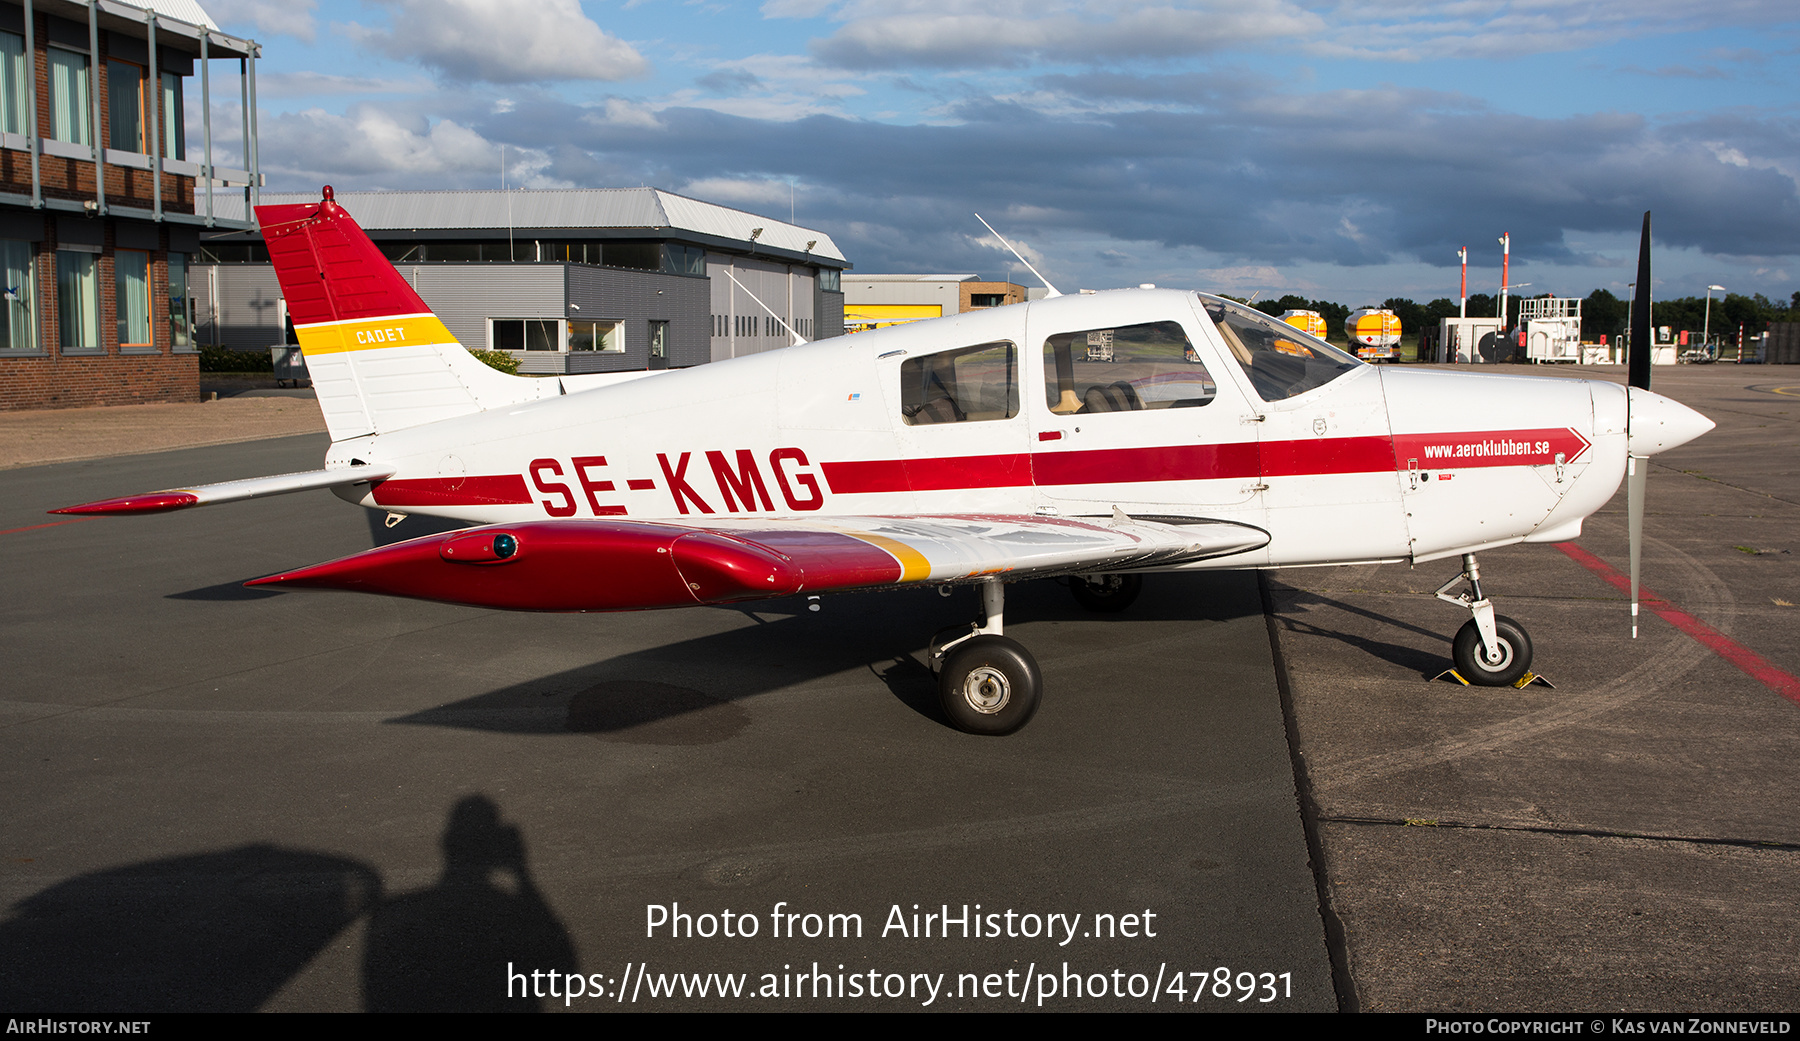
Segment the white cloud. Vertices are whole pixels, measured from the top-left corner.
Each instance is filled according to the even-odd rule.
[[[247,25],[255,31],[249,35],[263,37],[281,35],[291,36],[312,43],[316,35],[316,21],[313,15],[317,0],[207,0],[205,11],[224,29],[241,33]]]
[[[1285,278],[1276,267],[1264,265],[1244,265],[1218,268],[1200,269],[1195,272],[1205,285],[1237,290],[1281,288],[1292,287],[1292,280]]]
[[[842,26],[810,47],[828,63],[855,68],[931,67],[965,69],[1019,67],[1038,61],[1099,65],[1118,59],[1165,59],[1219,53],[1274,40],[1291,50],[1328,57],[1383,61],[1416,61],[1435,58],[1507,58],[1604,46],[1619,40],[1740,26],[1775,27],[1793,23],[1793,0],[1723,0],[1700,7],[1683,0],[1346,0],[1334,3],[1299,0],[998,0],[972,8],[962,0],[764,0],[760,10],[765,18],[829,18]]]
[[[1605,45],[1623,39],[1717,28],[1732,25],[1770,26],[1793,21],[1791,0],[1725,0],[1698,6],[1684,0],[1516,0],[1512,2],[1441,2],[1437,0],[1346,0],[1326,10],[1324,16],[1334,27],[1330,36],[1312,41],[1308,49],[1317,54],[1340,57],[1412,61],[1433,58],[1515,58],[1525,54],[1564,52]]]
[[[838,0],[767,0],[759,9],[766,18],[807,18],[819,16],[834,5]]]
[[[765,214],[786,213],[790,200],[790,183],[784,180],[711,177],[687,181],[680,191],[685,195]]]
[[[314,97],[324,95],[415,94],[431,90],[433,85],[422,77],[411,80],[400,80],[345,76],[309,71],[293,72],[259,73],[257,77],[258,98]]]
[[[609,97],[600,108],[588,112],[581,117],[583,123],[597,127],[632,127],[642,129],[660,129],[662,125],[654,110],[642,104]]]
[[[342,116],[316,108],[264,120],[260,137],[263,169],[290,183],[333,182],[337,184],[396,189],[498,184],[500,147],[471,128],[451,120],[400,116],[375,105],[358,105]],[[536,188],[551,160],[543,150],[507,148],[507,183]]]
[[[344,29],[359,42],[399,59],[417,61],[453,80],[516,83],[585,79],[615,81],[641,76],[650,69],[647,60],[629,44],[609,34],[585,16],[576,0],[534,0],[530,4],[507,0],[375,0],[393,11],[394,29],[371,28],[352,23]]]
[[[965,4],[951,0],[852,0],[833,16],[845,25],[828,38],[813,41],[811,48],[826,63],[855,68],[892,68],[918,66],[949,68],[1019,67],[1037,60],[1094,64],[1125,58],[1167,59],[1225,51],[1254,41],[1319,35],[1326,27],[1321,18],[1285,0],[1164,0],[1105,2],[1101,0],[1002,0],[972,14]]]
[[[1046,257],[1041,250],[1022,240],[1016,239],[1009,235],[1004,242],[994,236],[993,235],[964,235],[965,241],[976,246],[1002,254],[1005,261],[1012,262],[1016,260],[1013,250],[1017,250],[1018,255],[1024,257],[1027,262],[1041,271],[1046,265]]]

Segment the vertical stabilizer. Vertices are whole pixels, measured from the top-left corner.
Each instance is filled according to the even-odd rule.
[[[560,393],[558,381],[509,376],[490,368],[469,354],[335,199],[328,185],[320,203],[257,207],[255,211],[333,441],[408,427]]]

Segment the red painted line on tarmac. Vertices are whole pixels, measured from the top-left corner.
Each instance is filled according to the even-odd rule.
[[[81,522],[93,519],[92,517],[78,517],[68,520],[50,522],[14,529],[0,530],[0,535],[4,535]]]
[[[1778,668],[1762,657],[1640,585],[1641,602],[1660,617],[1695,639],[1750,676],[1789,700],[1800,705],[1800,679]],[[1563,553],[1627,595],[1630,591],[1630,580],[1597,557],[1569,542],[1557,546]]]

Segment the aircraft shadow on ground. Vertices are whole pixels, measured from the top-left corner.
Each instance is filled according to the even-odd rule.
[[[386,525],[387,514],[379,510],[365,510],[371,548],[376,548],[424,536],[457,530],[469,526],[466,522],[423,516],[409,516],[392,527]],[[293,591],[288,589],[245,586],[243,581],[233,581],[165,595],[165,599],[222,602],[241,602],[281,596]]]
[[[935,677],[924,661],[923,646],[935,631],[967,626],[979,613],[972,589],[960,588],[946,599],[929,588],[829,596],[814,613],[802,597],[703,609],[743,614],[758,623],[629,653],[389,720],[395,724],[451,727],[495,732],[554,734],[577,732],[639,744],[707,744],[727,740],[749,723],[744,699],[839,673],[868,670],[887,686],[892,696],[920,715],[945,723],[938,708]],[[1130,644],[1132,626],[1155,622],[1218,622],[1262,613],[1253,576],[1243,573],[1149,575],[1144,596],[1132,608],[1117,614],[1091,614],[1078,607],[1065,589],[1047,580],[1008,587],[1007,630],[1031,648],[1033,635],[1015,628],[1035,622],[1080,622],[1118,628],[1121,647]],[[702,691],[679,680],[696,672],[696,663],[714,663],[703,670],[716,686]]]
[[[1362,617],[1393,629],[1419,634],[1448,651],[1452,636],[1315,593],[1283,586],[1272,586],[1272,597],[1277,609],[1276,623],[1283,631],[1332,639],[1379,659],[1420,674],[1422,678],[1430,679],[1452,666],[1447,654],[1377,639],[1351,632],[1327,627],[1296,617],[1296,613],[1322,608]]]
[[[365,509],[371,548],[377,548],[420,537],[452,531],[474,526],[473,522],[420,515],[409,515],[391,527],[386,524],[389,514],[379,509]]]
[[[236,602],[256,600],[282,595],[283,590],[246,587],[242,582],[234,581],[165,595],[164,599],[224,602]]]
[[[257,844],[118,867],[67,880],[17,903],[0,926],[0,1005],[15,1013],[249,1012],[262,1008],[347,928],[365,917],[369,923],[361,968],[363,1006],[370,1011],[538,1011],[537,999],[507,998],[500,972],[508,961],[534,969],[575,972],[576,958],[567,931],[531,880],[523,837],[515,826],[502,823],[498,806],[484,795],[468,795],[451,808],[442,837],[443,872],[435,885],[410,894],[386,895],[378,872],[364,863],[331,854]]]

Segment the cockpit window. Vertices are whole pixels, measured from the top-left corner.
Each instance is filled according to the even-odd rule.
[[[1012,342],[1000,341],[908,359],[900,368],[903,421],[912,426],[1009,419],[1018,414],[1019,395],[1015,346]]]
[[[1045,400],[1051,412],[1061,415],[1143,411],[1203,406],[1212,401],[1217,389],[1179,322],[1169,321],[1106,329],[1087,330],[1050,336],[1045,343]]]
[[[1291,325],[1252,309],[1215,297],[1200,295],[1200,302],[1214,323],[1231,354],[1245,372],[1261,399],[1272,402],[1289,398],[1322,386],[1364,363]]]

